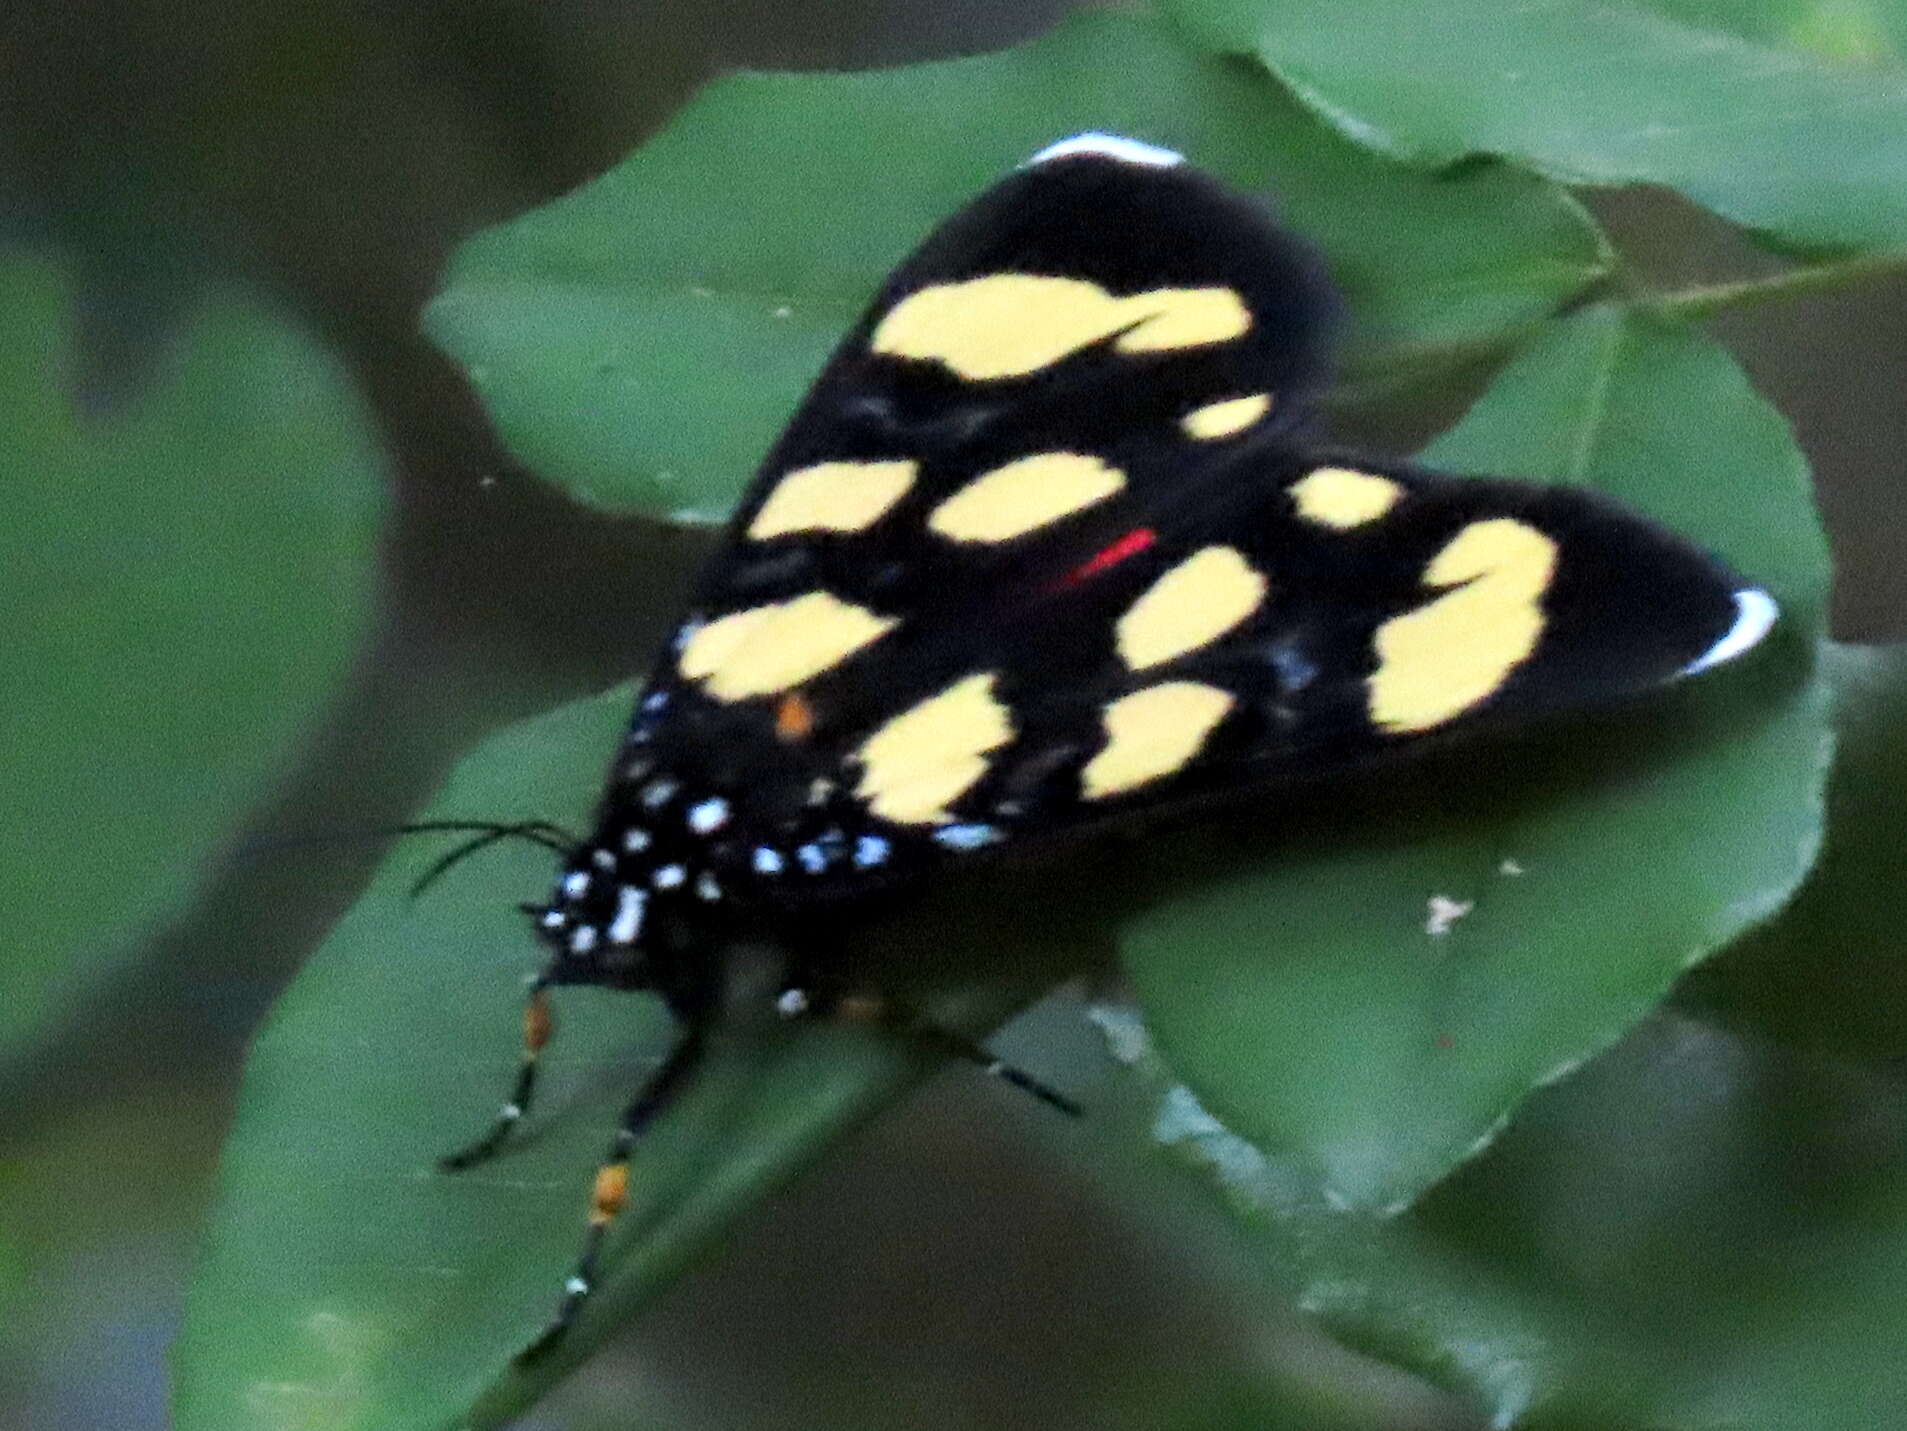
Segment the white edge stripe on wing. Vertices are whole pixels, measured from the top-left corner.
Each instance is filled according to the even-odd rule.
[[[1779,606],[1767,592],[1758,588],[1745,588],[1734,592],[1738,615],[1733,625],[1709,650],[1685,667],[1683,674],[1693,674],[1728,661],[1757,645],[1772,628],[1779,616]]]
[[[1054,143],[1034,154],[1022,167],[1029,167],[1056,159],[1083,154],[1097,154],[1123,162],[1159,167],[1167,167],[1181,163],[1184,157],[1175,151],[1126,137],[1100,132],[1085,132]]]

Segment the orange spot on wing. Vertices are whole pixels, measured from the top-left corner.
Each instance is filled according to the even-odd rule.
[[[815,722],[815,713],[810,703],[798,693],[791,693],[783,698],[776,707],[775,722],[775,732],[778,738],[787,743],[794,743],[804,740],[813,733]]]
[[[845,995],[836,1006],[836,1015],[845,1022],[864,1024],[873,1024],[882,1021],[887,1015],[887,1003],[879,994],[864,994]]]

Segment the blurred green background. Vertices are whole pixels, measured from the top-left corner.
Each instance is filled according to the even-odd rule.
[[[28,1430],[164,1425],[164,1366],[248,1035],[302,957],[354,897],[380,848],[336,835],[403,820],[478,732],[625,677],[644,659],[646,634],[603,621],[600,612],[652,607],[688,558],[619,566],[630,523],[578,508],[522,472],[500,448],[458,371],[420,337],[416,318],[451,248],[471,232],[558,196],[628,153],[708,77],[734,67],[847,68],[981,52],[1039,33],[1070,6],[1043,0],[918,5],[797,1],[661,5],[612,0],[320,0],[316,3],[10,0],[0,12],[0,257],[30,256],[63,287],[71,326],[38,365],[93,452],[137,456],[138,423],[199,360],[208,323],[238,324],[233,374],[264,361],[275,339],[245,335],[247,323],[306,335],[251,413],[297,384],[300,421],[343,429],[335,459],[389,492],[380,571],[371,632],[337,694],[313,692],[298,765],[258,776],[271,791],[236,844],[208,851],[210,882],[150,947],[108,969],[108,993],[0,1071],[0,1425]],[[1281,1388],[1309,1426],[1468,1427],[1470,1413],[1435,1389],[1342,1350],[1275,1306],[1200,1239],[1201,1211],[1149,1214],[1163,1194],[1048,1138],[1040,1111],[955,1069],[749,1221],[721,1261],[688,1278],[524,1424],[540,1427],[1001,1427],[1263,1423],[1223,1409],[1232,1379]],[[1893,280],[1724,318],[1717,326],[1812,457],[1838,557],[1835,635],[1870,642],[1907,637],[1907,494],[1896,455],[1907,448],[1907,283]],[[1666,194],[1631,190],[1595,202],[1631,256],[1676,282],[1755,270],[1764,263],[1722,225]],[[1455,389],[1338,411],[1339,435],[1406,449],[1448,420],[1467,393]],[[1093,1079],[1103,1058],[1090,1032],[1061,1011],[1006,1036],[1038,1043],[1049,1076]],[[1152,1406],[1124,1372],[1137,1346],[1211,1388],[1211,1409]],[[323,1407],[273,1406],[260,1425],[326,1426]],[[251,458],[266,468],[308,439]]]

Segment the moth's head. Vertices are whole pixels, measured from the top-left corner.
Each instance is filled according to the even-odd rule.
[[[621,787],[596,834],[569,857],[545,904],[529,908],[538,934],[555,956],[559,971],[565,970],[578,981],[647,988],[661,930],[706,922],[725,906],[730,891],[716,867],[729,842],[730,806],[724,797],[693,791],[669,775],[657,774]]]
[[[598,848],[584,848],[565,867],[545,904],[524,906],[542,943],[550,950],[560,981],[565,973],[582,982],[609,982],[628,987],[648,986],[648,942],[655,891],[649,886],[646,872],[623,871]]]

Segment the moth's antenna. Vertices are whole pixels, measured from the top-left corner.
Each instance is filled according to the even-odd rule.
[[[438,858],[411,886],[410,893],[413,898],[419,896],[463,860],[483,849],[509,839],[521,839],[567,856],[573,853],[579,843],[576,838],[556,825],[542,821],[510,823],[463,821],[423,821],[396,827],[396,834],[439,833],[465,833],[473,836]]]
[[[471,833],[494,834],[499,838],[522,838],[568,855],[582,844],[576,836],[548,821],[499,822],[491,821],[426,821],[397,825],[380,825],[318,833],[260,835],[242,842],[235,853],[242,858],[254,858],[283,851],[311,847],[383,840],[396,836],[423,833]]]

